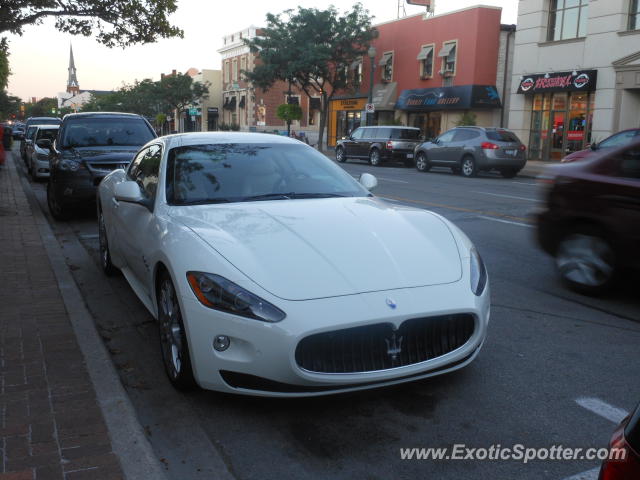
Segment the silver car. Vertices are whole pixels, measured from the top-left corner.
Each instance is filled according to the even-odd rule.
[[[427,172],[434,166],[449,167],[455,173],[459,173],[466,177],[473,177],[480,171],[498,170],[506,178],[514,178],[526,163],[526,147],[513,132],[502,128],[466,126],[455,128],[444,133],[432,141],[425,142],[416,147],[415,154],[416,167],[418,171]]]
[[[30,141],[26,146],[26,161],[28,171],[34,181],[38,181],[39,179],[48,178],[50,173],[49,158],[50,149],[57,135],[59,129],[59,125],[35,125],[35,131]]]

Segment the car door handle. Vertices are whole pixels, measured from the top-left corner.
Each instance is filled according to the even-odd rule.
[[[114,208],[118,208],[119,204],[119,201],[115,198],[113,196],[111,200],[114,207]]]

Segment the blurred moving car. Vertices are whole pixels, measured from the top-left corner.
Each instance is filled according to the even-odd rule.
[[[56,117],[29,117],[25,124],[25,133],[31,125],[59,125],[63,122],[60,118]],[[26,162],[26,142],[22,141],[20,145],[20,154],[22,159]]]
[[[640,404],[635,411],[622,421],[614,433],[609,445],[610,450],[617,449],[619,453],[623,449],[624,459],[616,458],[615,451],[612,459],[606,460],[602,464],[599,476],[599,480],[635,480],[640,479]]]
[[[625,146],[613,149],[604,149],[583,161],[556,165],[547,168],[539,179],[544,185],[545,210],[537,215],[537,237],[542,248],[554,257],[557,269],[562,279],[570,288],[585,294],[596,294],[607,290],[615,281],[623,268],[640,268],[640,162],[640,139]]]
[[[372,166],[378,166],[387,161],[401,161],[407,166],[414,166],[414,149],[421,141],[419,128],[395,126],[369,126],[358,128],[348,137],[338,140],[335,150],[336,160],[341,163],[350,158],[367,159]]]
[[[562,163],[568,163],[585,159],[602,149],[621,147],[631,142],[635,139],[640,139],[640,129],[629,129],[617,133],[598,143],[596,142],[592,143],[589,148],[574,152],[568,155],[561,160]]]
[[[227,392],[267,396],[310,396],[379,387],[443,374],[466,366],[477,356],[486,336],[490,313],[489,277],[483,262],[469,238],[447,219],[426,210],[388,203],[368,193],[378,183],[373,175],[363,173],[359,182],[317,150],[296,140],[280,136],[244,133],[196,133],[162,137],[142,147],[126,171],[119,169],[108,175],[99,186],[98,219],[101,266],[107,275],[119,268],[137,295],[158,321],[162,356],[168,377],[176,388],[200,387]]]
[[[59,130],[59,125],[36,125],[28,128],[35,130],[29,144],[26,147],[27,169],[33,180],[36,181],[42,178],[48,178],[50,169],[49,162],[49,158],[50,150]]]
[[[94,204],[96,196],[96,187],[105,176],[114,170],[126,168],[139,148],[150,140],[156,137],[156,133],[146,119],[139,115],[124,113],[78,113],[66,115],[51,150],[50,159],[50,174],[47,190],[47,200],[50,213],[56,220],[63,220],[70,217],[74,208],[89,204]]]
[[[442,134],[434,140],[425,142],[418,146],[415,151],[415,166],[418,171],[427,172],[434,166],[450,167],[454,173],[459,173],[466,177],[473,177],[480,171],[498,170],[506,178],[514,178],[526,163],[526,147],[512,131],[501,128],[466,126],[452,129]]]

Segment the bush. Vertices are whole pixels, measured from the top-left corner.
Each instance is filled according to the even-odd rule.
[[[474,114],[470,112],[464,112],[460,117],[455,123],[456,126],[476,126],[477,124],[477,116]]]

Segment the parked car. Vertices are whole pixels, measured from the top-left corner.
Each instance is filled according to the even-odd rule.
[[[414,149],[421,141],[419,129],[411,127],[389,126],[371,126],[369,127],[359,127],[348,137],[338,140],[335,150],[336,160],[342,163],[351,158],[367,159],[372,166],[378,166],[387,161],[401,161],[407,166],[414,166]]]
[[[613,149],[605,149],[582,161],[548,167],[540,178],[545,186],[545,209],[537,216],[537,235],[541,247],[555,258],[557,269],[563,281],[574,290],[587,294],[601,293],[612,286],[623,268],[640,268],[640,156],[640,141],[636,140],[630,144]]]
[[[61,118],[55,117],[29,117],[25,124],[25,133],[31,125],[57,125],[59,126],[62,122]],[[26,162],[26,147],[27,141],[22,141],[20,145],[20,155],[22,159]],[[23,137],[23,140],[26,140],[27,139]]]
[[[455,173],[460,173],[466,177],[473,177],[480,171],[498,170],[506,178],[514,178],[526,163],[526,148],[514,133],[502,128],[474,127],[457,127],[442,134],[434,140],[425,142],[418,146],[415,151],[416,169],[422,172],[428,172],[433,166],[448,167]]]
[[[96,187],[107,174],[116,169],[125,168],[142,145],[156,137],[155,131],[143,116],[124,113],[78,113],[66,115],[51,150],[50,159],[50,176],[47,188],[47,198],[49,210],[55,219],[62,220],[69,218],[74,208],[96,202]]]
[[[611,458],[603,462],[599,476],[599,480],[635,480],[640,479],[640,404],[634,412],[624,419],[614,433],[609,446],[611,451],[616,449]],[[617,455],[624,455],[624,458],[617,458]]]
[[[290,138],[254,133],[220,133],[199,133],[160,137],[143,147],[127,169],[114,170],[99,185],[98,220],[101,266],[108,275],[118,268],[159,323],[161,353],[170,380],[176,388],[200,387],[227,392],[271,396],[307,396],[350,391],[416,380],[462,368],[476,357],[486,335],[490,305],[487,270],[471,242],[458,227],[435,213],[382,201],[368,192],[378,183],[373,175],[362,174],[360,182],[310,146]]]
[[[600,142],[595,142],[591,144],[589,148],[571,153],[561,160],[562,163],[569,163],[575,161],[582,160],[592,155],[599,150],[609,148],[614,148],[626,145],[634,140],[640,138],[640,129],[629,129],[617,133]]]
[[[17,123],[13,125],[12,130],[12,135],[15,140],[23,140],[26,129],[25,125],[20,123]]]
[[[25,166],[28,166],[27,158],[27,151],[28,147],[32,144],[34,135],[37,129],[37,125],[30,125],[27,129],[22,140],[20,144],[21,157],[25,163]]]
[[[28,130],[34,129],[34,132],[26,147],[27,169],[33,180],[36,181],[42,178],[48,178],[50,169],[49,162],[49,156],[52,145],[55,140],[59,129],[59,125],[31,125]]]

